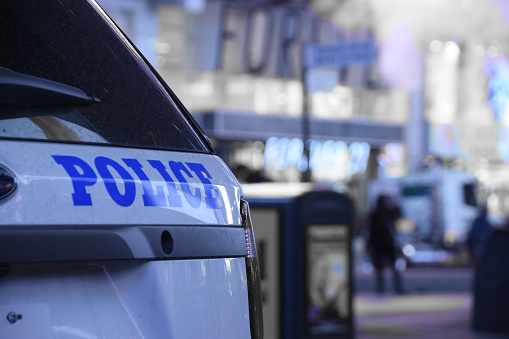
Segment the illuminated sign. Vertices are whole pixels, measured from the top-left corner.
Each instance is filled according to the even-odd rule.
[[[368,143],[364,142],[355,142],[348,145],[343,141],[325,140],[327,141],[311,140],[308,142],[310,153],[309,167],[314,173],[325,172],[331,172],[336,174],[331,176],[334,177],[342,173],[350,175],[363,173],[366,168],[370,152],[370,147]],[[308,162],[304,153],[304,145],[301,139],[295,138],[291,139],[287,138],[270,137],[266,143],[264,157],[264,167],[280,170],[288,168],[295,168],[302,172],[307,170]],[[332,177],[329,175],[323,174],[324,177]]]
[[[497,123],[501,121],[507,113],[509,100],[509,63],[506,57],[499,57],[495,59],[487,59],[485,66],[485,71],[490,78],[488,86],[489,96],[489,103],[493,110],[495,119]]]
[[[306,327],[310,334],[337,333],[342,332],[351,314],[351,310],[349,306],[349,300],[346,296],[350,293],[351,284],[349,272],[349,230],[347,225],[309,225],[306,230],[307,299],[306,312]]]

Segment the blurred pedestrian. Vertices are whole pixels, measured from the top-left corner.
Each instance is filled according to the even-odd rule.
[[[509,290],[508,286],[509,278],[509,261],[504,259],[509,258],[509,220],[506,223],[495,226],[484,233],[481,243],[481,251],[476,264],[474,278],[474,293],[473,304],[472,325],[473,331],[486,332],[494,336],[486,336],[486,338],[509,338],[509,323],[506,316],[509,312]]]
[[[369,228],[370,232],[368,240],[368,245],[376,275],[376,291],[382,294],[385,290],[385,284],[383,275],[384,265],[388,262],[393,272],[394,289],[396,293],[403,293],[403,288],[400,274],[396,267],[396,259],[399,252],[393,236],[395,222],[401,215],[400,209],[388,196],[381,194],[378,198],[374,209],[369,216]]]
[[[474,266],[476,265],[481,255],[485,245],[487,239],[491,231],[491,225],[488,219],[488,210],[487,206],[483,206],[480,210],[478,215],[474,219],[471,224],[471,226],[467,236],[466,242],[466,246],[468,250],[471,264]]]

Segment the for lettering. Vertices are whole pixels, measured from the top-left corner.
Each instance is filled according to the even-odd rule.
[[[244,69],[249,73],[258,74],[263,72],[267,64],[269,57],[271,38],[271,34],[273,34],[274,19],[269,6],[264,4],[256,4],[248,9],[245,20],[246,24],[245,29],[245,44],[243,54]],[[257,20],[256,19],[257,15],[263,18],[266,24],[262,32],[259,27],[256,27]],[[261,34],[260,38],[262,39],[263,45],[261,48],[255,44],[256,35]],[[256,56],[257,56],[259,60],[255,60]]]

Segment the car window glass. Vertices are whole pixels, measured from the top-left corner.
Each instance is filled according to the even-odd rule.
[[[0,94],[0,136],[5,137],[72,141],[202,152],[210,152],[205,140],[174,97],[158,79],[130,45],[124,45],[117,29],[86,1],[30,0],[26,1],[0,0],[1,7],[0,18],[2,25],[0,32],[0,71],[13,72],[48,80],[79,89],[88,95],[97,98],[97,102],[60,105],[57,99],[43,105],[12,100],[7,94]],[[29,96],[36,92],[28,89],[25,96]]]

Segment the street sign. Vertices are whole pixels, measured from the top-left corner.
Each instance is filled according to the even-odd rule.
[[[364,39],[366,40],[345,41],[329,44],[310,44],[305,47],[303,52],[305,65],[307,67],[333,67],[338,68],[353,65],[368,65],[372,63],[376,60],[376,45],[373,39]]]

